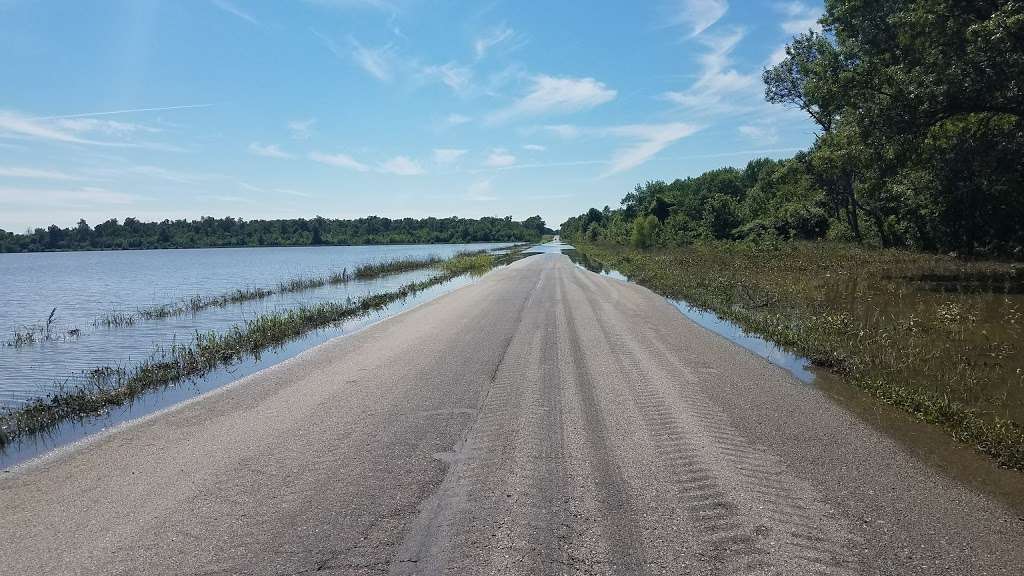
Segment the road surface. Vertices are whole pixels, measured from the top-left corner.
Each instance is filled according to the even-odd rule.
[[[562,254],[532,256],[468,286],[346,338],[340,338],[201,398],[0,476],[0,574],[57,574],[723,574],[1014,574],[1024,574],[1024,523],[1004,507],[937,474],[812,387],[683,318],[671,305],[649,291],[576,268]]]

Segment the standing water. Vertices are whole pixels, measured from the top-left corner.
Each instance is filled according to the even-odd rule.
[[[485,244],[254,248],[0,254],[0,293],[4,293],[6,305],[0,309],[0,409],[17,407],[73,380],[84,371],[103,366],[129,366],[150,356],[159,347],[188,343],[196,332],[221,331],[261,314],[324,301],[336,301],[391,290],[411,281],[423,279],[434,272],[426,270],[277,295],[223,307],[213,307],[195,313],[150,320],[137,320],[131,326],[109,327],[95,321],[114,312],[130,313],[154,306],[177,303],[196,296],[213,297],[240,288],[271,288],[284,281],[354,270],[358,265],[402,258],[448,257],[460,251],[500,248],[509,244]],[[49,318],[50,338],[18,346],[11,345],[17,333],[45,326]]]

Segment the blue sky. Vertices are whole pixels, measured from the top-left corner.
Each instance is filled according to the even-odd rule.
[[[791,35],[812,27],[821,10],[820,2],[695,0],[636,2],[506,2],[474,3],[416,0],[140,0],[80,2],[0,0],[0,225],[7,230],[133,216],[145,220],[232,215],[246,218],[357,217],[373,214],[390,217],[541,215],[553,226],[591,206],[614,205],[640,181],[691,176],[722,165],[741,165],[756,156],[784,157],[812,142],[813,127],[801,113],[763,102],[760,71],[778,58]]]

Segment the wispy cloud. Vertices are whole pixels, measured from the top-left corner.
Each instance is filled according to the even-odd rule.
[[[578,127],[570,124],[561,124],[557,125],[548,125],[541,127],[544,131],[549,132],[563,139],[570,140],[576,138],[580,135],[580,131]]]
[[[532,85],[529,91],[512,105],[493,114],[488,119],[490,123],[504,122],[514,118],[556,113],[571,113],[591,109],[614,99],[617,95],[617,91],[592,78],[551,77],[545,74],[532,77]]]
[[[697,81],[687,91],[672,91],[662,94],[663,98],[680,106],[700,113],[711,114],[734,110],[741,106],[732,95],[745,91],[757,85],[757,78],[755,74],[744,74],[731,67],[731,54],[737,45],[745,36],[743,29],[736,29],[727,34],[709,35],[702,36],[699,40],[707,49],[700,57],[701,72]]]
[[[333,8],[373,8],[391,12],[393,15],[398,13],[399,9],[396,3],[385,0],[304,0],[305,4],[316,5]]]
[[[309,158],[316,162],[335,167],[345,168],[361,172],[365,172],[369,171],[369,167],[359,162],[350,156],[344,153],[330,154],[314,151],[309,154]]]
[[[634,168],[646,162],[673,143],[697,132],[700,128],[696,125],[684,123],[669,123],[667,124],[648,124],[628,125],[609,128],[604,131],[610,135],[621,137],[634,142],[619,149],[614,153],[609,163],[609,168],[602,176],[607,176]]]
[[[205,108],[215,106],[211,103],[205,104],[194,104],[158,107],[126,109],[68,114],[37,117],[29,118],[32,120],[50,120],[101,116],[147,112],[167,111],[188,109]]]
[[[534,144],[523,144],[522,148],[529,151],[545,151],[546,147],[542,145]]]
[[[103,145],[104,143],[81,138],[68,130],[63,129],[51,122],[47,122],[43,119],[30,118],[15,112],[7,111],[0,111],[0,136],[20,137],[57,142],[80,144],[92,144]]]
[[[366,47],[353,37],[349,37],[351,48],[351,56],[353,60],[359,67],[378,80],[385,82],[391,81],[393,74],[393,46],[390,44],[377,48]]]
[[[462,158],[468,151],[464,149],[446,148],[437,148],[433,150],[433,161],[438,164],[451,164],[456,162]]]
[[[501,24],[486,31],[475,39],[473,46],[476,59],[481,60],[494,48],[501,46],[507,51],[513,50],[523,46],[526,42],[525,37],[506,25]]]
[[[468,200],[480,202],[486,202],[493,201],[497,199],[490,179],[482,179],[473,182],[468,187],[465,195]]]
[[[780,24],[780,26],[785,33],[789,35],[793,35],[805,32],[811,30],[820,31],[821,27],[817,20],[821,17],[821,8],[809,6],[797,1],[781,3],[777,7],[779,11],[783,13],[784,17]]]
[[[688,29],[690,37],[698,36],[724,16],[729,6],[727,0],[683,0],[675,6],[673,23]]]
[[[11,187],[0,187],[0,205],[9,204],[20,208],[29,205],[66,206],[92,207],[97,204],[116,205],[124,205],[134,203],[135,197],[131,195],[112,191],[96,187],[88,187],[56,189],[21,188]]]
[[[440,65],[430,65],[421,67],[419,73],[420,77],[426,79],[439,81],[447,86],[453,91],[459,94],[465,93],[471,87],[473,72],[469,67],[463,66],[453,61]]]
[[[87,179],[80,176],[71,175],[64,172],[52,170],[44,170],[25,167],[6,167],[0,166],[0,177],[30,179],[37,179],[61,181],[73,181]]]
[[[295,140],[308,140],[312,134],[312,129],[316,122],[315,117],[303,120],[294,120],[287,122],[287,128],[291,134],[291,138]]]
[[[740,134],[757,144],[769,145],[778,142],[779,138],[777,131],[774,126],[763,124],[746,124],[738,127],[737,130]]]
[[[390,44],[377,48],[373,48],[365,46],[352,36],[348,37],[349,48],[345,49],[331,38],[315,30],[311,30],[335,56],[342,60],[353,62],[371,76],[383,82],[390,82],[393,76],[393,55],[394,47]]]
[[[248,149],[251,154],[264,157],[286,159],[293,158],[293,155],[282,150],[279,146],[272,144],[265,145],[258,142],[253,142],[249,144]]]
[[[495,148],[490,153],[486,159],[484,165],[488,167],[495,168],[507,167],[516,164],[516,157],[503,148]]]
[[[55,143],[73,144],[108,147],[135,148],[170,151],[182,151],[180,147],[167,144],[141,141],[133,139],[136,134],[161,132],[160,129],[140,124],[108,120],[98,120],[87,117],[124,112],[126,111],[41,117],[31,117],[18,112],[7,110],[0,110],[0,138],[9,138],[33,140]]]
[[[222,10],[255,26],[261,26],[261,22],[239,8],[234,4],[228,0],[211,0],[213,5]]]
[[[379,164],[379,171],[385,173],[406,176],[419,175],[424,173],[423,169],[416,161],[406,156],[396,156]]]
[[[458,125],[464,124],[472,121],[471,117],[461,114],[455,113],[451,113],[446,118],[446,123],[453,126]]]

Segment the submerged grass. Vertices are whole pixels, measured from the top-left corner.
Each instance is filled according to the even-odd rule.
[[[168,386],[185,379],[200,377],[221,366],[228,365],[247,357],[258,357],[263,352],[314,330],[368,314],[434,286],[447,282],[468,272],[480,273],[512,259],[521,252],[521,248],[507,255],[462,254],[445,261],[444,269],[428,279],[409,283],[391,291],[369,295],[360,299],[306,305],[280,312],[265,314],[223,332],[196,333],[191,342],[159,350],[149,359],[131,368],[117,367],[98,367],[83,373],[83,382],[72,387],[60,389],[23,407],[0,414],[0,448],[19,438],[46,431],[65,421],[97,414],[129,402],[141,394]]]
[[[942,428],[959,441],[976,447],[1005,467],[1024,470],[1024,272],[1014,265],[991,262],[965,262],[956,258],[824,243],[795,243],[772,247],[722,244],[653,251],[637,251],[614,246],[577,245],[581,252],[622,272],[634,280],[662,294],[707,309],[810,359],[815,364],[829,369],[883,401]]]
[[[78,328],[58,328],[56,318],[57,307],[53,307],[45,322],[32,325],[28,325],[15,329],[11,338],[3,342],[3,345],[11,347],[18,348],[42,342],[65,341],[78,338],[81,332]]]
[[[320,276],[297,277],[279,282],[276,286],[264,288],[240,288],[216,296],[204,296],[196,295],[175,303],[158,305],[139,309],[133,312],[113,311],[94,320],[92,326],[108,328],[128,327],[141,320],[152,320],[197,313],[209,308],[224,307],[245,302],[263,299],[277,295],[299,292],[323,287],[346,284],[355,280],[366,280],[433,267],[445,261],[435,257],[426,258],[401,258],[383,262],[360,265],[352,273],[347,269]]]

